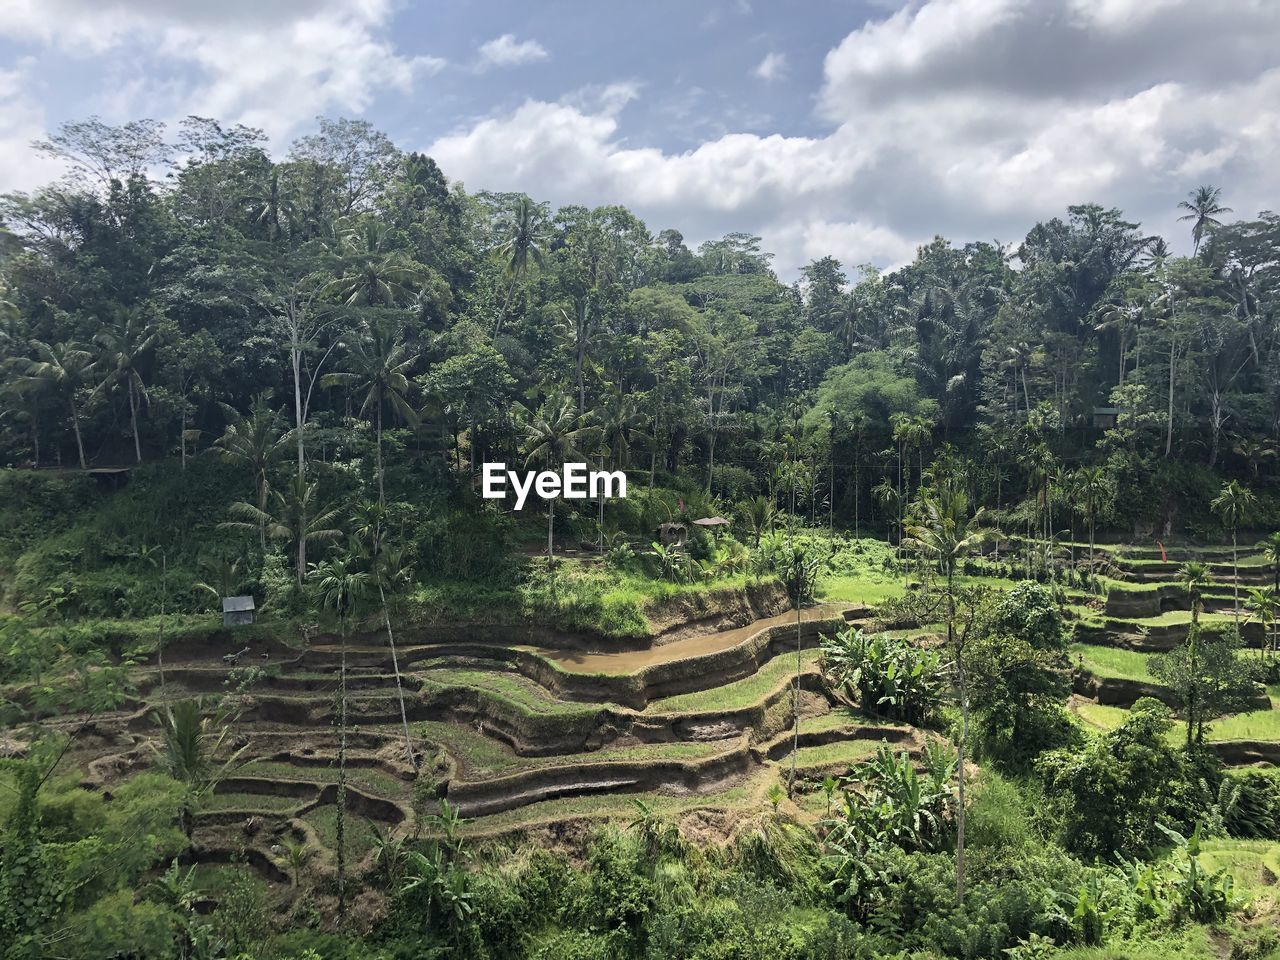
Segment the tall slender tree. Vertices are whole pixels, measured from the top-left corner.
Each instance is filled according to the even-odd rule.
[[[77,404],[76,394],[88,383],[95,359],[86,347],[76,342],[60,342],[53,345],[34,339],[31,344],[38,358],[30,364],[24,380],[34,385],[44,385],[66,403],[75,437],[80,468],[87,469],[80,419],[80,409]]]
[[[1193,252],[1197,254],[1205,235],[1222,226],[1219,216],[1233,212],[1232,208],[1221,205],[1221,188],[1201,184],[1196,190],[1189,193],[1187,199],[1179,202],[1178,209],[1188,211],[1185,215],[1179,217],[1179,221],[1192,221]]]
[[[409,402],[410,382],[407,375],[417,358],[408,351],[399,328],[385,320],[379,320],[368,326],[366,334],[352,344],[346,363],[348,370],[329,374],[323,379],[327,385],[344,385],[356,393],[361,402],[360,415],[370,417],[375,427],[376,443],[376,466],[379,504],[385,504],[383,450],[383,412],[385,408],[412,424],[417,422],[417,413]]]
[[[1235,625],[1238,632],[1240,620],[1238,548],[1238,529],[1256,502],[1256,496],[1248,489],[1234,479],[1224,484],[1219,494],[1211,503],[1211,507],[1219,516],[1230,530],[1232,539],[1233,591],[1233,610]]]
[[[963,905],[965,890],[965,758],[969,724],[969,696],[962,640],[965,632],[957,632],[957,600],[955,575],[962,560],[977,548],[990,534],[979,527],[984,510],[971,511],[967,495],[962,489],[944,488],[921,497],[918,518],[907,530],[911,545],[936,564],[944,575],[948,648],[953,658],[958,696],[961,708],[961,727],[958,741],[957,784],[958,788],[956,870],[956,902]]]
[[[134,444],[136,462],[142,463],[138,418],[139,407],[149,402],[147,387],[142,374],[142,359],[158,345],[160,338],[160,326],[141,308],[118,308],[109,324],[94,337],[103,350],[96,364],[105,376],[97,390],[103,393],[123,384],[128,399],[131,433]]]
[[[367,572],[356,570],[347,559],[333,559],[313,568],[311,575],[315,585],[315,595],[320,607],[331,611],[338,617],[340,636],[340,674],[336,723],[339,733],[338,759],[339,763],[336,806],[336,857],[339,918],[345,917],[346,907],[346,843],[345,830],[347,785],[346,768],[347,724],[347,641],[353,618],[367,595],[370,578]]]
[[[538,463],[550,469],[558,469],[572,457],[586,457],[582,450],[590,448],[598,432],[596,428],[583,423],[583,418],[578,415],[571,400],[563,396],[549,398],[531,418],[525,429],[526,466]],[[548,500],[547,552],[549,563],[554,563],[554,532],[555,502],[553,498]]]

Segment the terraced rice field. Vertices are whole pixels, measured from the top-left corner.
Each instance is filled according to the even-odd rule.
[[[879,720],[835,703],[819,677],[818,638],[868,614],[850,603],[878,601],[902,591],[902,579],[877,572],[829,580],[824,605],[805,610],[800,627],[797,692],[797,618],[787,611],[723,630],[699,622],[675,628],[647,645],[569,637],[527,637],[482,630],[427,633],[403,639],[399,650],[407,718],[418,767],[407,761],[389,648],[376,633],[347,643],[349,710],[347,757],[350,856],[369,857],[375,831],[405,832],[444,797],[466,818],[466,832],[490,835],[582,818],[632,818],[639,799],[659,814],[726,821],[767,804],[766,793],[791,768],[796,707],[800,714],[795,766],[806,789],[799,807],[818,816],[825,802],[813,793],[821,779],[872,755],[883,740],[916,756],[925,742],[923,733]],[[286,839],[314,848],[313,870],[325,871],[334,836],[338,774],[334,717],[341,643],[329,636],[304,646],[266,645],[264,676],[243,695],[240,731],[248,762],[199,804],[195,836],[211,878],[241,848],[254,852],[249,863],[270,880],[288,877],[281,846]],[[1169,581],[1152,581],[1135,569],[1163,569],[1156,563],[1116,571],[1116,596],[1149,593],[1150,616],[1107,616],[1098,597],[1069,593],[1068,615],[1090,632],[1069,650],[1078,685],[1072,708],[1086,726],[1101,731],[1120,725],[1135,694],[1153,687],[1149,650],[1131,648],[1135,635],[1179,628],[1190,620],[1189,610],[1159,607],[1179,600]],[[101,736],[78,760],[104,787],[152,762],[153,723],[145,710],[97,718]],[[174,647],[164,691],[152,666],[139,667],[140,692],[152,703],[192,694],[225,692],[223,649]],[[1208,736],[1224,747],[1280,741],[1280,711],[1257,710],[1216,721]],[[893,631],[921,643],[939,631],[935,624]],[[1230,621],[1221,608],[1204,616],[1207,623]],[[1218,603],[1230,593],[1220,581],[1212,587]]]
[[[1157,696],[1177,708],[1171,693],[1158,685],[1147,669],[1156,651],[1183,644],[1192,615],[1185,587],[1176,580],[1176,569],[1185,555],[1208,559],[1212,580],[1202,593],[1213,609],[1201,613],[1201,623],[1207,628],[1221,631],[1233,626],[1230,547],[1171,550],[1168,563],[1155,552],[1128,556],[1116,550],[1117,569],[1108,583],[1107,610],[1147,606],[1148,616],[1106,615],[1086,606],[1072,605],[1070,614],[1084,626],[1088,641],[1072,644],[1069,655],[1077,676],[1073,711],[1088,728],[1100,731],[1112,730],[1126,720],[1132,702],[1140,695]],[[1206,729],[1205,736],[1229,762],[1280,763],[1280,684],[1266,690],[1271,705],[1216,719]],[[1273,575],[1260,553],[1241,551],[1240,570],[1243,587]],[[1246,648],[1240,656],[1257,657],[1263,639],[1260,628],[1245,615],[1240,618]],[[1180,743],[1185,734],[1180,726],[1169,733],[1171,742]]]

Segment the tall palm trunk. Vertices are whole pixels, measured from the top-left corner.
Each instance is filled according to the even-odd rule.
[[[385,506],[383,470],[382,451],[382,420],[381,397],[377,403],[376,426],[376,462],[378,481],[379,506]]]
[[[346,915],[346,861],[345,838],[346,784],[347,697],[347,656],[347,628],[345,617],[341,629],[340,678],[339,701],[339,741],[338,760],[339,764],[336,805],[336,857],[339,919]]]
[[[965,756],[969,722],[969,708],[966,674],[962,656],[956,646],[955,633],[954,561],[948,561],[947,572],[948,645],[955,655],[958,691],[960,697],[962,725],[957,750],[957,796],[956,895],[957,905],[963,905],[965,890],[965,828],[966,824],[965,791],[966,783]]]
[[[800,681],[803,664],[801,655],[802,643],[802,618],[800,597],[795,598],[796,616],[796,668],[793,693],[793,749],[791,753],[791,766],[788,784],[789,793],[794,791],[796,782],[800,723]]]
[[[407,722],[407,716],[400,670],[398,664],[398,659],[388,607],[383,586],[379,580],[378,587],[390,649],[393,661],[393,669],[395,676],[405,742],[406,756],[411,767],[416,767],[409,728]]]
[[[131,424],[131,428],[135,449],[136,462],[140,464],[142,461],[137,419],[137,404],[133,380],[129,378],[128,383],[127,391],[130,410]]]
[[[1234,623],[1237,634],[1239,633],[1240,621],[1239,585],[1238,562],[1238,546],[1237,542],[1238,534],[1237,525],[1233,523],[1232,530],[1233,583],[1233,603]]]
[[[80,468],[83,470],[87,468],[78,414],[73,397],[69,397],[69,404],[74,433],[76,441]]]
[[[547,543],[547,552],[550,565],[554,562],[554,543],[553,539],[554,533],[554,498],[548,498],[548,520]]]

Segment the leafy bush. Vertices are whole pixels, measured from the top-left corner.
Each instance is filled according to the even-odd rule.
[[[917,726],[927,723],[938,707],[945,689],[940,653],[919,647],[908,641],[882,633],[868,634],[861,629],[852,627],[822,638],[822,671],[832,689],[855,698],[865,712]]]

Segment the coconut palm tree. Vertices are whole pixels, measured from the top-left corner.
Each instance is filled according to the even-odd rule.
[[[370,219],[362,222],[342,236],[339,248],[351,260],[345,273],[328,284],[326,293],[347,306],[392,307],[410,302],[423,283],[427,269],[402,251],[390,248],[388,229],[377,221]]]
[[[1263,552],[1264,557],[1273,570],[1273,586],[1280,594],[1280,532],[1276,532],[1259,542],[1258,546]]]
[[[417,413],[408,401],[409,387],[408,373],[418,357],[410,353],[397,326],[385,321],[378,321],[368,326],[367,335],[356,340],[347,359],[347,370],[326,375],[322,380],[327,385],[345,385],[361,398],[360,416],[372,416],[376,434],[376,463],[379,503],[385,503],[384,486],[384,470],[382,454],[383,412],[384,406],[411,424],[417,423]]]
[[[29,365],[22,382],[35,386],[44,386],[67,404],[76,441],[80,469],[87,469],[80,424],[80,416],[76,401],[76,393],[89,379],[93,366],[93,356],[85,346],[76,342],[62,342],[52,345],[34,339],[31,344],[38,358]]]
[[[138,407],[149,402],[146,384],[141,373],[141,361],[160,341],[159,326],[139,308],[122,308],[117,310],[111,324],[101,329],[94,339],[103,350],[96,364],[105,372],[105,376],[95,392],[106,392],[123,383],[128,398],[131,431],[134,443],[136,462],[142,463],[138,425]]]
[[[1263,644],[1273,656],[1279,644],[1280,636],[1277,636],[1277,628],[1280,624],[1280,592],[1274,587],[1251,588],[1244,604],[1263,626],[1265,634],[1270,635],[1270,643]]]
[[[1178,570],[1177,579],[1187,591],[1191,608],[1193,629],[1198,628],[1202,594],[1204,589],[1211,581],[1207,566],[1199,561],[1187,561]]]
[[[531,266],[542,266],[545,259],[541,236],[544,222],[542,210],[526,196],[521,196],[513,209],[509,235],[496,247],[496,253],[502,260],[504,271],[510,279],[508,290],[501,309],[495,321],[494,334],[499,331],[504,320],[518,281],[529,272]]]
[[[392,658],[404,736],[407,762],[412,766],[417,766],[408,724],[401,676],[387,597],[388,593],[405,585],[411,575],[403,552],[390,544],[386,509],[383,504],[366,502],[357,506],[353,520],[354,534],[364,561],[368,564],[371,581],[377,589]]]
[[[322,609],[334,611],[338,619],[340,632],[340,671],[337,724],[339,729],[338,770],[336,809],[336,856],[339,918],[344,916],[346,907],[346,866],[345,843],[347,709],[346,662],[347,640],[352,620],[368,593],[370,578],[368,573],[356,569],[347,559],[333,559],[314,567],[311,574],[314,584],[315,597]]]
[[[340,508],[319,504],[319,485],[317,481],[308,481],[303,477],[292,477],[282,491],[272,490],[270,508],[265,510],[245,502],[235,502],[228,508],[232,519],[218,524],[222,529],[258,530],[268,539],[291,543],[297,564],[297,580],[299,587],[303,584],[308,543],[337,540],[342,534],[336,524],[341,512]]]
[[[257,497],[257,508],[265,515],[270,488],[270,468],[287,453],[289,435],[282,430],[279,416],[269,405],[270,393],[255,394],[247,417],[225,404],[221,405],[227,419],[227,424],[222,436],[215,440],[214,447],[225,460],[249,468],[253,475]],[[259,529],[261,549],[266,550],[265,525]]]
[[[1206,185],[1202,185],[1188,194],[1188,199],[1181,201],[1178,205],[1178,209],[1189,211],[1184,215],[1179,217],[1179,221],[1192,221],[1193,254],[1197,254],[1204,236],[1222,225],[1217,216],[1233,212],[1232,208],[1221,205],[1221,188]]]
[[[222,707],[206,715],[204,702],[199,698],[181,700],[167,705],[156,716],[161,729],[160,745],[153,744],[159,768],[186,787],[179,813],[179,825],[187,839],[191,839],[194,825],[193,811],[198,802],[212,792],[216,785],[240,765],[240,759],[246,747],[242,747],[224,758],[225,748],[233,732],[233,717],[229,710]]]
[[[1240,614],[1239,595],[1238,551],[1238,528],[1256,501],[1255,495],[1236,480],[1232,480],[1222,486],[1218,496],[1211,502],[1210,506],[1230,529],[1232,538],[1233,594],[1233,608],[1235,624],[1238,631]]]
[[[961,711],[961,728],[958,744],[957,776],[958,780],[956,894],[958,903],[964,903],[965,838],[965,752],[969,723],[969,700],[964,659],[956,629],[956,599],[955,574],[962,560],[980,546],[989,537],[989,532],[978,528],[984,512],[982,508],[971,513],[968,497],[963,489],[946,487],[921,497],[916,520],[906,528],[910,545],[936,564],[945,577],[947,632],[947,643],[954,660]]]
[[[1233,452],[1245,460],[1255,481],[1259,478],[1262,463],[1276,458],[1278,453],[1276,448],[1267,444],[1266,442],[1246,437],[1237,437],[1233,445]]]
[[[1103,467],[1081,467],[1076,473],[1077,487],[1089,526],[1089,565],[1090,581],[1096,588],[1097,578],[1094,565],[1095,557],[1095,536],[1096,522],[1109,491],[1109,480]]]
[[[569,397],[550,397],[532,417],[525,429],[526,466],[537,463],[553,470],[558,469],[572,457],[584,458],[583,449],[590,447],[599,433],[595,427],[584,425]],[[548,531],[547,550],[549,563],[554,562],[554,532],[555,500],[550,498],[547,503],[548,511]]]

